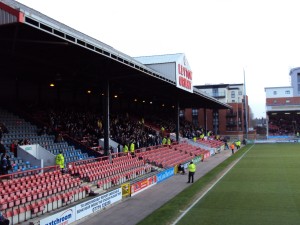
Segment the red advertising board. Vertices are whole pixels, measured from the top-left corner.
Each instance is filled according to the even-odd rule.
[[[131,185],[131,196],[132,196],[154,185],[155,183],[156,185],[156,177],[155,175],[150,177],[149,177],[143,180],[137,182]]]

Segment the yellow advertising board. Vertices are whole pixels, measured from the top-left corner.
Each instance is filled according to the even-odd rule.
[[[125,197],[130,196],[130,183],[128,182],[129,183],[125,183],[121,185],[122,191],[122,197]]]

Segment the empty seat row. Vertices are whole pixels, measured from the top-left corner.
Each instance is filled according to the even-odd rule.
[[[10,208],[2,209],[4,212],[4,216],[10,220],[10,224],[15,224],[24,222],[35,217],[46,213],[64,206],[76,201],[80,200],[86,197],[90,190],[88,186],[81,186],[81,187],[70,190],[66,192],[62,193],[53,194],[44,198],[34,201],[22,204],[18,206]],[[0,206],[5,207],[5,204],[1,204],[1,199],[0,201]]]

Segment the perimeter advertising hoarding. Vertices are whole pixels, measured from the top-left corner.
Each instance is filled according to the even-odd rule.
[[[193,75],[190,67],[185,55],[183,53],[182,55],[176,62],[176,86],[181,89],[188,91],[192,93],[193,91]]]
[[[72,208],[69,208],[53,215],[43,219],[39,221],[39,224],[42,225],[62,225],[71,224],[71,223],[76,221],[76,212],[75,207],[70,207]]]
[[[157,174],[156,177],[157,175],[157,183],[159,183],[173,176],[174,174],[174,167],[170,168]]]
[[[156,175],[155,175],[153,176],[152,176],[137,182],[131,185],[131,196],[133,196],[138,193],[156,184],[157,178],[156,180]]]
[[[114,190],[107,193],[101,195],[88,201],[82,203],[70,208],[64,210],[60,212],[43,219],[39,221],[41,225],[65,225],[70,224],[97,211],[103,210],[105,208],[121,200],[122,198],[122,190],[123,189],[119,188]]]
[[[88,201],[81,203],[83,204],[76,205],[76,220],[78,220],[91,214],[97,211],[103,210],[105,208],[116,202],[120,201],[122,198],[122,189],[120,188],[114,190],[104,194],[98,197],[92,199]]]

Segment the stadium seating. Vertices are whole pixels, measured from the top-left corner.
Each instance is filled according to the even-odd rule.
[[[66,141],[54,142],[54,135],[45,134],[40,137],[37,133],[37,127],[14,115],[0,110],[0,118],[10,132],[3,135],[4,144],[11,157],[11,161],[14,165],[13,168],[5,179],[0,179],[0,209],[9,219],[13,224],[20,223],[68,205],[86,198],[91,191],[91,187],[96,187],[98,191],[103,192],[127,182],[137,179],[153,171],[153,166],[165,168],[174,167],[180,163],[188,162],[196,157],[200,156],[205,158],[210,156],[210,152],[206,149],[185,143],[181,144],[174,143],[170,146],[147,146],[153,141],[141,143],[142,148],[136,150],[135,158],[130,155],[113,155],[112,158],[107,157],[95,158],[89,156],[76,147],[68,144]],[[62,151],[64,155],[67,166],[67,173],[62,174],[60,170],[51,170],[42,172],[41,168],[37,168],[31,165],[29,161],[24,161],[20,158],[14,156],[9,150],[10,145],[13,140],[19,140],[21,139],[28,139],[32,143],[37,143],[55,155]],[[213,141],[202,143],[209,148],[213,148],[223,143]],[[140,124],[130,121],[130,125],[138,129],[140,128]],[[172,128],[172,124],[170,121],[168,127]],[[146,136],[149,134],[144,132]]]
[[[90,189],[86,184],[82,184],[81,179],[72,177],[70,174],[62,174],[59,169],[55,171],[41,173],[29,176],[10,179],[6,179],[4,175],[0,181],[0,209],[8,218],[13,224],[20,223],[37,216],[67,205],[75,201],[77,201],[86,197],[90,190]]]

